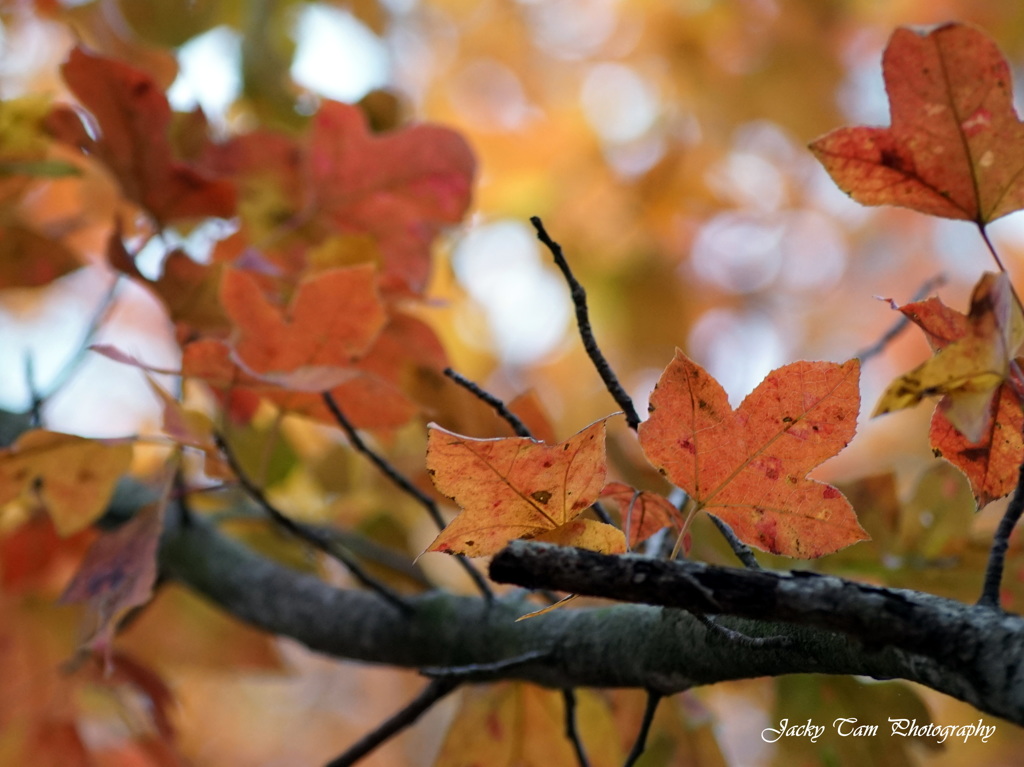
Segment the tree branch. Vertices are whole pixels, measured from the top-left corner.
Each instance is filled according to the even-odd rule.
[[[790,636],[788,647],[748,647],[722,642],[686,611],[638,604],[562,610],[516,624],[515,618],[535,608],[520,594],[491,601],[436,592],[406,598],[413,609],[407,615],[373,592],[340,589],[261,557],[221,534],[200,516],[189,527],[176,527],[170,514],[161,553],[163,571],[253,626],[292,638],[315,650],[337,657],[402,667],[482,668],[479,674],[460,675],[459,682],[518,679],[557,689],[576,687],[627,687],[647,689],[665,695],[720,681],[795,673],[851,674],[916,681],[971,703],[981,710],[1024,724],[1024,618],[909,591],[876,588],[832,577],[762,572],[624,556],[614,557],[517,541],[494,559],[491,575],[503,580],[629,599],[659,600],[722,616],[717,621],[748,636]]]
[[[920,682],[1019,723],[1024,722],[1024,618],[983,606],[972,606],[923,593],[900,589],[887,589],[808,572],[779,573],[719,567],[695,562],[659,560],[633,556],[613,556],[516,540],[491,561],[491,578],[532,588],[542,587],[757,621],[759,632],[729,626],[751,636],[764,635],[764,621],[784,621],[795,627],[842,634],[868,657],[881,648],[896,653],[907,667],[898,676]]]

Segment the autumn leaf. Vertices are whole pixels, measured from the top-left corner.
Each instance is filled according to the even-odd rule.
[[[473,154],[459,133],[434,125],[414,125],[379,137],[370,133],[363,111],[356,107],[326,100],[314,118],[309,140],[307,189],[314,193],[313,208],[339,232],[373,235],[383,257],[382,290],[389,291],[422,293],[429,271],[431,242],[442,226],[459,222],[469,206],[475,167]]]
[[[53,520],[60,535],[67,536],[85,528],[98,518],[106,508],[118,480],[127,472],[132,456],[132,445],[125,441],[87,439],[77,436],[39,430],[24,433],[11,448],[0,451],[0,505],[13,501],[23,493],[32,489],[38,495]]]
[[[163,526],[162,521],[166,498],[166,493],[164,499],[140,510],[129,520],[113,531],[106,532],[96,540],[87,552],[77,572],[60,599],[66,603],[84,603],[88,605],[87,627],[82,645],[102,652],[109,662],[114,635],[118,623],[130,609],[146,603],[151,597],[157,574],[157,549]]]
[[[347,367],[367,352],[386,323],[386,312],[377,292],[375,268],[366,265],[325,271],[301,281],[286,311],[268,301],[256,277],[245,271],[231,267],[224,272],[221,288],[221,299],[225,310],[237,329],[233,352],[246,369],[261,378],[287,387],[310,391],[325,391],[350,379],[353,374]]]
[[[650,417],[639,427],[640,442],[649,461],[707,511],[728,523],[741,541],[774,554],[804,558],[818,557],[867,538],[847,500],[834,487],[806,478],[807,473],[824,460],[838,453],[854,436],[859,406],[859,363],[797,362],[771,372],[734,412],[723,389],[706,371],[679,351],[663,373],[650,399]]]
[[[998,390],[1008,379],[1011,361],[1016,357],[1024,340],[1024,316],[1014,296],[1008,277],[1004,274],[986,273],[977,284],[972,295],[970,312],[965,318],[957,319],[938,301],[921,302],[905,306],[900,310],[924,329],[937,353],[932,358],[892,382],[879,400],[874,416],[913,406],[928,396],[945,395],[940,404],[944,417],[969,442],[977,443],[991,423],[991,406]]]
[[[48,127],[55,137],[100,160],[113,173],[127,198],[144,208],[160,223],[211,216],[227,218],[235,212],[235,189],[228,181],[211,178],[193,166],[174,160],[169,135],[172,113],[166,97],[150,76],[124,63],[92,54],[79,45],[73,49],[62,68],[63,77],[73,93],[95,118],[99,130],[87,127],[71,108],[58,106],[49,114]]]
[[[626,548],[620,532],[604,524],[619,535],[606,532],[604,538],[589,525],[575,526],[570,530],[553,533],[574,520],[597,500],[605,478],[605,422],[601,419],[561,444],[548,445],[525,438],[475,439],[450,432],[434,424],[430,425],[427,452],[427,467],[437,489],[457,502],[462,511],[437,537],[427,550],[481,556],[497,553],[512,539],[534,537],[544,534],[554,535],[562,545],[580,545],[598,540],[602,546],[614,543],[619,550]]]
[[[660,530],[669,527],[682,528],[682,519],[679,510],[664,497],[649,491],[641,491],[619,482],[613,482],[605,486],[600,497],[614,502],[617,506],[631,547],[635,546]]]
[[[974,221],[980,226],[1024,207],[1024,128],[1012,106],[1013,89],[1009,67],[995,44],[982,31],[954,22],[922,34],[902,27],[892,35],[883,57],[883,70],[891,111],[891,128],[858,127],[837,129],[809,145],[839,187],[863,205],[898,205],[936,216]]]
[[[931,422],[930,443],[936,455],[946,458],[967,476],[979,508],[1007,494],[1016,486],[1017,470],[1024,460],[1024,412],[1017,389],[1010,381],[1011,366],[1024,340],[1024,317],[1014,298],[1008,277],[987,272],[973,291],[969,313],[964,315],[934,298],[904,305],[898,309],[924,331],[936,355],[892,383],[879,402],[877,413],[908,406],[929,395],[942,395]]]

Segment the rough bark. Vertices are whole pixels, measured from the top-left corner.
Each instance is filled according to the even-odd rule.
[[[794,673],[836,673],[913,680],[969,702],[981,710],[1024,724],[1024,619],[991,608],[971,606],[917,592],[872,587],[829,576],[754,571],[626,556],[619,557],[516,541],[492,561],[492,577],[532,587],[542,586],[632,602],[558,611],[517,623],[515,618],[537,607],[520,593],[489,603],[481,598],[433,592],[409,598],[410,610],[404,612],[373,592],[334,587],[263,558],[219,533],[210,523],[195,518],[189,526],[168,528],[160,555],[165,572],[244,621],[339,658],[421,669],[433,676],[451,674],[465,680],[521,679],[552,687],[639,687],[666,694],[719,681]],[[760,647],[709,629],[696,614],[717,615],[720,625],[749,637],[787,637],[783,642]]]

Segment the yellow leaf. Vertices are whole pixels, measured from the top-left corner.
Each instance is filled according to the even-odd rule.
[[[118,479],[127,472],[132,456],[132,445],[126,441],[98,440],[40,430],[24,433],[12,447],[0,452],[0,505],[10,502],[27,490],[34,490],[47,509],[60,535],[67,536],[84,529],[99,517],[106,508]]]
[[[940,348],[932,358],[892,382],[881,397],[873,415],[878,415],[910,407],[928,396],[949,395],[944,413],[949,422],[971,442],[979,441],[989,420],[992,398],[1008,376],[1010,360],[1015,357],[1024,339],[1024,316],[1014,297],[1009,278],[1005,274],[985,273],[974,289],[965,335]],[[918,317],[914,319],[928,331],[928,317]],[[945,308],[936,303],[935,310]]]

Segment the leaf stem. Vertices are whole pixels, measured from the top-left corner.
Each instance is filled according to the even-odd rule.
[[[985,225],[979,223],[978,226],[980,234],[983,240],[995,262],[998,267],[999,271],[1009,276],[1008,272],[996,250],[989,236]],[[1011,291],[1018,308],[1024,314],[1024,304],[1011,280],[1009,282]]]
[[[688,495],[683,509],[688,509],[687,514],[669,558],[670,559],[675,559],[683,545],[684,539],[696,515],[703,506],[690,496]]]
[[[533,216],[530,220],[536,231],[539,240],[547,247],[569,286],[571,296],[575,309],[578,327],[584,347],[607,389],[624,413],[628,424],[635,431],[641,422],[633,402],[620,383],[610,365],[598,346],[590,323],[585,290],[573,274],[559,244],[550,238],[539,216]]]

